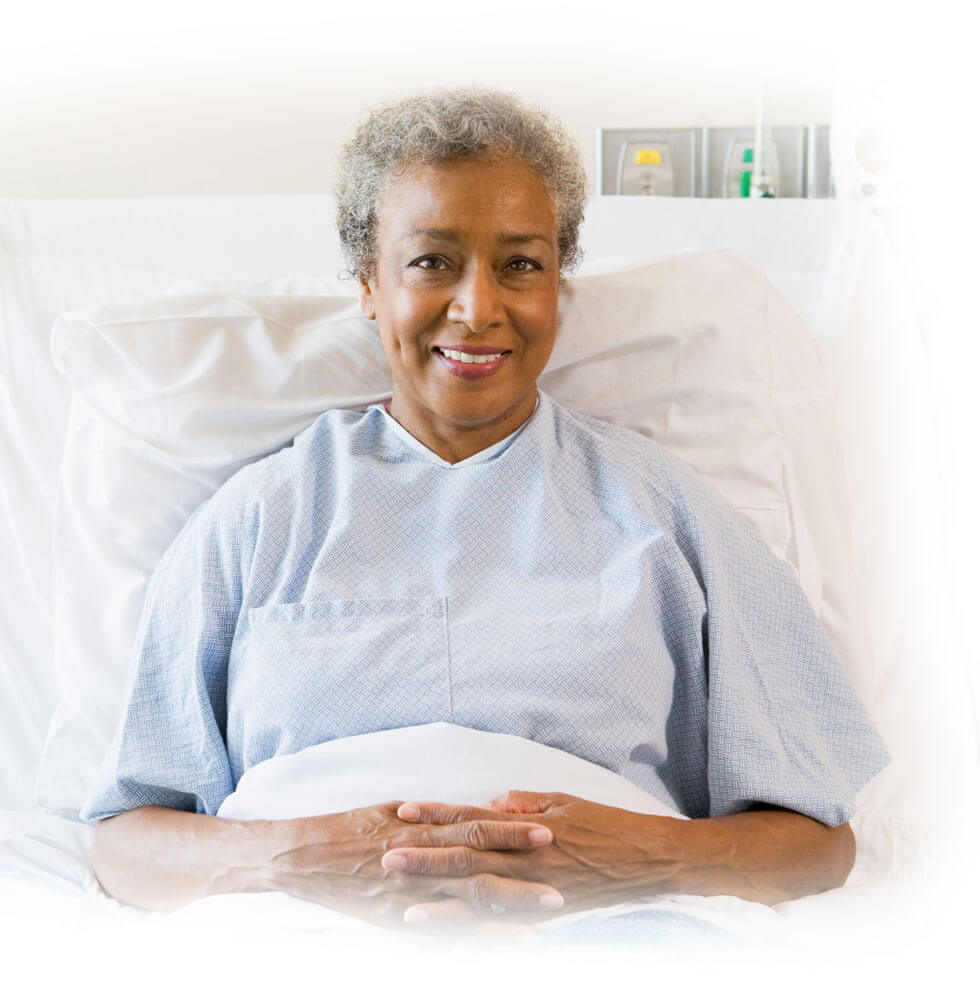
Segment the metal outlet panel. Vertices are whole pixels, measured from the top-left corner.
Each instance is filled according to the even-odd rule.
[[[628,141],[623,143],[617,168],[618,181],[617,186],[617,194],[663,195],[673,196],[674,192],[673,152],[669,142]]]
[[[747,192],[751,184],[754,149],[754,139],[733,139],[728,142],[721,186],[721,197],[735,198],[748,197]],[[769,141],[768,158],[772,163],[772,178],[777,188],[779,187],[780,168],[779,164],[780,158],[774,141]],[[709,189],[713,186],[708,184]]]
[[[706,191],[705,198],[740,197],[729,193],[735,185],[731,171],[732,166],[740,172],[744,165],[742,158],[742,149],[754,147],[755,127],[711,128],[706,129],[705,158],[707,169]],[[770,159],[774,161],[773,176],[776,180],[775,197],[806,198],[806,126],[792,127],[774,127],[770,128],[771,142]]]
[[[695,128],[680,129],[601,129],[597,131],[597,182],[600,194],[666,194],[683,197],[695,197],[699,196],[698,177],[698,145],[699,131]],[[670,192],[659,190],[666,186],[666,170],[663,165],[668,158],[670,163]],[[642,160],[653,160],[655,151],[660,158],[660,166],[653,164],[643,165]],[[625,188],[634,190],[623,191],[625,177]]]
[[[598,129],[596,140],[597,184],[600,194],[637,194],[721,198],[741,197],[744,187],[741,173],[752,166],[745,153],[754,147],[755,127],[748,126],[650,129]],[[776,185],[775,197],[828,198],[834,196],[831,170],[829,128],[825,124],[770,127],[769,156]]]

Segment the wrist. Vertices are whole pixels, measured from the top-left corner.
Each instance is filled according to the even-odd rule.
[[[641,872],[636,880],[639,888],[647,894],[710,894],[699,890],[699,884],[705,880],[705,870],[717,866],[715,854],[720,853],[719,846],[703,828],[700,821],[648,815],[642,815],[639,842],[643,846]]]
[[[659,893],[697,895],[729,894],[737,867],[737,846],[727,829],[711,820],[666,818],[659,827],[659,836],[653,847],[660,869],[655,890]]]
[[[657,840],[651,844],[658,869],[657,893],[707,896],[716,895],[734,895],[742,898],[769,903],[782,900],[783,896],[765,891],[763,883],[768,879],[760,876],[774,865],[774,836],[767,845],[755,843],[763,832],[754,828],[751,823],[741,823],[742,818],[725,817],[700,819],[665,819],[659,826]]]
[[[229,861],[213,879],[208,888],[208,894],[244,892],[248,893],[286,890],[288,861],[303,842],[303,819],[297,820],[263,820],[229,821],[223,832],[225,843],[225,856]]]

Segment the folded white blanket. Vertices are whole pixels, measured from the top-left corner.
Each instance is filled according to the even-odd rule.
[[[245,771],[235,792],[224,801],[217,815],[237,819],[284,819],[338,812],[395,800],[422,800],[485,806],[512,789],[569,794],[635,812],[679,818],[683,815],[616,773],[558,749],[515,736],[490,733],[441,722],[344,738],[309,747],[298,753],[271,758]]]

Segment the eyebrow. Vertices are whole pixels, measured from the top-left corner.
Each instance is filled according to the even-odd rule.
[[[458,234],[450,229],[444,229],[427,227],[413,229],[403,238],[407,239],[422,236],[433,239],[454,242],[458,242],[460,238]],[[535,233],[507,233],[498,237],[498,242],[509,245],[524,244],[536,240],[540,240],[547,244],[551,245],[551,240],[543,234]]]

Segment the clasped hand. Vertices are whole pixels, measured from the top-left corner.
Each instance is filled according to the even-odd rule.
[[[672,820],[625,811],[564,794],[511,791],[493,802],[490,808],[427,802],[390,803],[336,815],[327,838],[330,860],[310,854],[317,846],[308,844],[291,862],[298,877],[303,866],[306,877],[287,889],[301,896],[386,924],[404,921],[433,926],[482,920],[504,910],[508,921],[534,921],[565,911],[606,904],[655,891],[668,870],[659,835]]]

